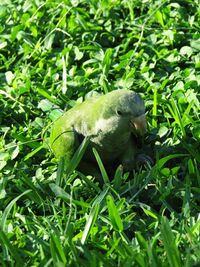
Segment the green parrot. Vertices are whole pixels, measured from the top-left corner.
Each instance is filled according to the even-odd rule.
[[[92,151],[93,146],[97,150],[104,164],[108,166],[115,162],[122,165],[128,171],[134,168],[136,154],[137,152],[137,138],[145,134],[147,127],[144,102],[138,94],[132,91],[123,89],[119,89],[100,96],[93,97],[84,101],[84,102],[76,105],[65,113],[54,122],[51,132],[50,139],[50,145],[57,159],[64,157],[66,165],[69,163],[74,153],[81,143],[84,137],[89,137],[89,144],[81,162],[90,163],[95,163],[96,161]]]

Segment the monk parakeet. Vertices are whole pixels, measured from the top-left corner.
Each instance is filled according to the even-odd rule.
[[[69,163],[74,153],[80,144],[84,137],[89,137],[90,141],[85,154],[82,160],[88,162],[96,162],[92,150],[92,146],[97,150],[104,164],[110,164],[114,162],[117,162],[122,164],[126,170],[133,169],[137,149],[136,142],[136,137],[142,136],[145,134],[147,126],[145,115],[145,109],[144,102],[138,94],[132,91],[122,89],[120,90],[116,90],[100,96],[91,98],[80,104],[77,104],[54,122],[51,133],[50,140],[51,147],[54,153],[57,158],[64,157],[66,164]]]

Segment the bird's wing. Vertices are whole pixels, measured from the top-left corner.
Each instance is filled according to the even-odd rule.
[[[53,151],[53,152],[58,159],[62,157],[64,157],[66,164],[70,161],[73,155],[77,148],[80,144],[82,140],[81,135],[79,135],[71,125],[67,124],[66,123],[65,116],[62,116],[55,122],[51,132],[50,140],[50,144]]]

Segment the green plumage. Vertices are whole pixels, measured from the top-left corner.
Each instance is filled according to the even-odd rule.
[[[62,116],[55,121],[51,132],[50,141],[51,147],[55,155],[58,159],[64,156],[66,165],[69,163],[74,153],[80,144],[84,137],[88,136],[90,139],[90,143],[88,147],[83,160],[87,162],[91,162],[95,161],[91,148],[95,146],[102,160],[105,164],[117,161],[123,164],[126,169],[130,169],[134,162],[136,150],[135,135],[140,136],[144,134],[146,130],[145,108],[144,103],[140,96],[132,91],[124,90],[116,90],[104,95],[86,100],[82,103],[77,105],[68,111]]]

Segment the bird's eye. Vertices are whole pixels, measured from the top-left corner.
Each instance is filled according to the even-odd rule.
[[[123,113],[119,110],[116,111],[117,115],[121,116],[122,114]]]

